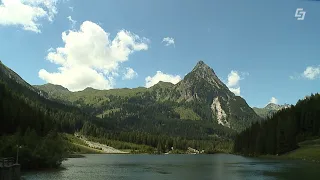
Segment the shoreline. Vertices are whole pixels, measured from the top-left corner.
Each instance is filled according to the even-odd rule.
[[[86,155],[149,155],[153,156],[160,155],[206,155],[225,154],[241,156],[248,158],[254,158],[268,160],[273,160],[286,161],[290,160],[294,161],[302,161],[306,163],[310,163],[319,164],[320,162],[319,160],[315,160],[296,158],[291,158],[283,156],[269,155],[250,156],[242,155],[244,154],[228,153],[223,153],[220,152],[216,153],[212,153],[208,154],[204,153],[200,154],[180,153],[172,153],[168,154],[164,153],[159,154],[143,153],[86,153],[72,154],[67,157],[66,157],[65,161],[69,159],[80,158],[87,158]],[[40,168],[36,169],[24,170],[21,171],[22,175],[28,173],[36,172],[49,171],[47,172],[61,171],[66,170],[66,168],[62,166],[57,167],[59,168]]]

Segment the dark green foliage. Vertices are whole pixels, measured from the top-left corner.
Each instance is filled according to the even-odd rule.
[[[0,117],[1,121],[0,132],[0,156],[5,157],[16,157],[17,146],[21,146],[19,157],[20,157],[19,161],[24,169],[42,168],[51,167],[58,167],[61,163],[65,156],[65,148],[64,143],[55,130],[60,127],[60,123],[57,123],[56,120],[45,114],[38,108],[30,106],[30,101],[28,101],[23,97],[10,91],[4,84],[0,82]]]
[[[235,139],[234,151],[240,153],[249,155],[270,154],[280,154],[285,153],[294,149],[298,147],[298,143],[307,139],[312,138],[319,135],[320,127],[320,95],[316,94],[309,97],[303,100],[299,100],[296,105],[289,108],[283,109],[279,111],[271,117],[266,120],[260,123],[255,123],[249,128],[239,134]]]
[[[19,162],[23,169],[33,169],[52,168],[58,168],[66,156],[67,151],[65,141],[63,141],[59,134],[54,131],[50,131],[47,135],[42,137],[37,134],[35,130],[28,128],[24,134],[17,133],[14,135],[10,135],[0,136],[0,157],[16,157],[17,150],[19,146]]]

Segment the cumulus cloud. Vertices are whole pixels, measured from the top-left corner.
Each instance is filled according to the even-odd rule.
[[[235,95],[240,96],[240,87],[234,88],[229,87],[229,90],[235,94]]]
[[[278,99],[274,97],[272,97],[269,102],[269,103],[278,104]]]
[[[126,68],[126,70],[124,74],[123,73],[123,78],[121,79],[127,80],[132,79],[138,76],[138,74],[131,68]]]
[[[22,26],[23,30],[32,31],[38,33],[42,31],[38,28],[41,26],[39,22],[42,18],[52,22],[54,17],[57,13],[57,9],[56,6],[59,0],[1,0],[0,7],[0,25],[8,25],[6,26],[13,25]]]
[[[227,85],[230,91],[234,93],[235,95],[240,96],[241,91],[240,90],[240,80],[243,80],[245,76],[247,76],[250,74],[247,72],[242,72],[240,73],[236,71],[232,70],[228,75],[228,78]]]
[[[160,71],[157,71],[155,75],[153,77],[149,76],[145,78],[145,83],[146,81],[145,87],[149,88],[150,87],[156,84],[160,81],[174,83],[172,84],[177,84],[181,79],[182,78],[178,75],[176,75],[166,74]]]
[[[74,7],[70,6],[69,9],[73,12],[74,11]]]
[[[59,47],[55,49],[50,49],[46,59],[52,63],[59,65],[57,72],[51,73],[43,69],[39,70],[39,77],[47,82],[61,85],[72,91],[84,90],[87,87],[91,87],[97,89],[109,89],[114,87],[115,83],[113,77],[117,75],[119,71],[119,64],[128,60],[129,55],[137,51],[147,50],[149,46],[145,43],[149,41],[145,38],[141,38],[137,35],[125,30],[119,31],[113,40],[108,39],[110,34],[106,32],[98,25],[89,21],[84,21],[78,30],[71,30],[62,33],[62,39],[64,43],[64,47]]]
[[[71,16],[68,16],[67,18],[70,22],[73,29],[77,21],[73,20]]]
[[[233,71],[233,70],[229,73],[228,78],[227,86],[231,87],[238,86],[240,80],[240,76],[237,71]]]
[[[174,38],[170,37],[166,37],[164,38],[163,38],[162,42],[166,44],[164,45],[167,46],[174,45],[175,47],[175,43]]]
[[[315,67],[310,66],[306,68],[302,75],[303,77],[308,79],[313,80],[320,77],[320,66],[316,67]]]

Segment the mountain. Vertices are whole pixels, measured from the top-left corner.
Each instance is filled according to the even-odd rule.
[[[276,110],[276,111],[286,108],[290,107],[290,105],[288,104],[280,105],[272,103],[269,103],[265,108],[265,109],[270,110]]]
[[[232,145],[232,140],[238,132],[250,126],[252,122],[261,120],[241,97],[235,95],[221,82],[212,69],[201,60],[184,79],[176,84],[160,82],[149,88],[142,87],[105,90],[98,90],[89,87],[82,91],[72,92],[62,86],[50,84],[32,86],[13,71],[1,63],[0,68],[0,114],[1,124],[0,139],[8,139],[7,135],[19,134],[26,135],[27,139],[31,139],[28,134],[32,137],[35,133],[42,139],[55,130],[61,132],[71,134],[77,132],[103,143],[111,143],[127,149],[134,148],[138,145],[144,145],[140,152],[154,152],[155,148],[159,152],[168,152],[171,147],[185,151],[190,147],[196,149],[203,149],[207,152],[225,151],[230,152]],[[16,142],[0,141],[0,155],[5,156],[13,146]],[[7,151],[3,151],[2,146],[11,146]],[[56,148],[55,144],[51,145]]]
[[[253,122],[259,120],[259,118],[253,110],[249,106],[244,99],[239,96],[235,96],[228,88],[216,75],[213,69],[211,68],[202,61],[199,61],[190,73],[187,74],[184,79],[175,86],[175,91],[179,93],[178,101],[197,101],[203,104],[202,106],[210,107],[212,114],[213,119],[223,126],[231,128],[237,130],[242,130],[249,126]]]
[[[7,136],[20,135],[26,135],[26,139],[31,139],[36,136],[35,133],[41,138],[47,137],[53,131],[72,134],[78,132],[88,137],[91,137],[100,142],[107,144],[111,143],[126,149],[136,149],[138,144],[141,148],[141,152],[154,152],[154,148],[159,152],[168,152],[171,148],[186,151],[189,147],[197,149],[204,149],[208,152],[227,151],[229,152],[231,148],[231,138],[235,136],[235,131],[211,121],[205,121],[205,115],[202,111],[202,107],[195,107],[194,104],[188,104],[171,99],[174,86],[170,83],[161,82],[150,88],[141,87],[129,89],[129,88],[106,90],[98,90],[90,88],[77,92],[71,92],[67,89],[58,85],[48,84],[40,86],[31,86],[17,74],[1,63],[0,68],[0,117],[2,126],[0,126],[0,155],[5,157],[13,151],[16,141],[7,141]],[[52,144],[52,150],[56,149],[57,144]],[[27,162],[38,163],[31,160],[26,157]],[[29,146],[32,142],[26,142],[25,145]],[[29,138],[30,130],[32,138]],[[30,145],[31,148],[36,146]],[[9,98],[12,96],[16,98]]]
[[[125,88],[121,89],[99,90],[88,88],[82,91],[75,92],[71,92],[60,86],[49,84],[34,87],[40,90],[46,92],[50,98],[80,107],[95,116],[102,118],[115,118],[114,116],[121,111],[130,111],[131,114],[141,117],[146,115],[146,111],[151,107],[150,102],[155,110],[152,116],[147,118],[156,119],[160,119],[164,117],[169,118],[187,119],[213,123],[212,126],[218,127],[223,126],[238,131],[242,130],[249,126],[252,122],[259,121],[260,117],[251,109],[243,98],[234,95],[222,81],[220,80],[212,69],[202,61],[199,61],[190,73],[185,76],[183,80],[176,84],[165,82],[160,82],[149,88],[140,87],[131,89]],[[156,109],[164,107],[168,110],[161,112]],[[133,108],[134,105],[136,112],[131,112],[128,108]]]
[[[256,113],[257,114],[261,117],[265,119],[265,118],[269,117],[278,111],[284,109],[289,108],[291,105],[288,104],[280,105],[272,103],[267,104],[264,108],[261,108],[253,107],[253,109]]]

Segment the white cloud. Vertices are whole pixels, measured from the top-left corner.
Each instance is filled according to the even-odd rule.
[[[70,6],[69,9],[73,12],[74,11],[74,7]]]
[[[277,99],[274,97],[272,97],[269,102],[269,103],[278,104],[278,99]]]
[[[52,22],[54,17],[57,13],[57,9],[56,6],[59,0],[1,0],[0,7],[0,25],[8,25],[6,26],[13,25],[22,26],[24,30],[31,31],[38,33],[42,31],[38,28],[42,25],[39,24],[40,19],[46,19]]]
[[[240,76],[237,71],[233,71],[233,70],[229,73],[228,78],[227,86],[231,87],[238,86],[240,80]]]
[[[302,75],[304,77],[308,79],[313,80],[320,77],[320,66],[316,67],[315,67],[310,66],[306,68]]]
[[[177,84],[181,79],[182,78],[178,75],[174,75],[166,74],[160,71],[157,71],[157,72],[153,77],[149,76],[145,78],[145,83],[146,81],[145,87],[149,88],[150,87],[156,84],[160,81],[174,83],[172,84]]]
[[[132,79],[138,76],[138,74],[131,68],[126,68],[126,72],[123,74],[123,78],[121,79],[127,80]]]
[[[173,38],[171,37],[167,37],[163,38],[164,39],[161,41],[165,43],[165,47],[166,46],[174,45],[175,47],[175,42]]]
[[[229,90],[235,94],[235,95],[240,96],[240,87],[236,88],[233,88],[229,87]]]
[[[55,64],[59,65],[58,72],[50,73],[43,69],[39,70],[39,77],[44,80],[50,83],[62,85],[72,91],[76,91],[84,89],[87,87],[91,87],[97,89],[106,89],[113,88],[115,84],[114,77],[119,73],[119,64],[128,60],[129,55],[137,51],[148,50],[148,45],[146,44],[147,38],[141,38],[137,35],[125,30],[119,31],[113,40],[109,40],[109,33],[105,32],[99,25],[89,21],[83,22],[78,31],[74,30],[70,30],[62,33],[62,39],[64,43],[64,47],[59,47],[48,52],[47,60]]]
[[[228,79],[227,83],[226,83],[230,91],[234,93],[235,95],[240,96],[241,91],[240,90],[240,80],[243,80],[245,76],[247,76],[250,74],[247,72],[240,72],[241,76],[240,77],[239,72],[232,70],[228,75]]]
[[[114,86],[115,84],[113,77],[109,77],[105,78],[104,74],[100,73],[93,69],[89,67],[83,66],[77,66],[79,67],[68,68],[64,67],[60,67],[58,72],[54,73],[50,73],[43,69],[42,68],[39,72],[39,77],[50,83],[54,84],[58,84],[68,88],[69,90],[73,91],[77,91],[85,89],[87,87],[92,87],[98,89],[108,89]]]
[[[68,16],[67,18],[70,22],[73,29],[77,21],[73,20],[71,16]]]

